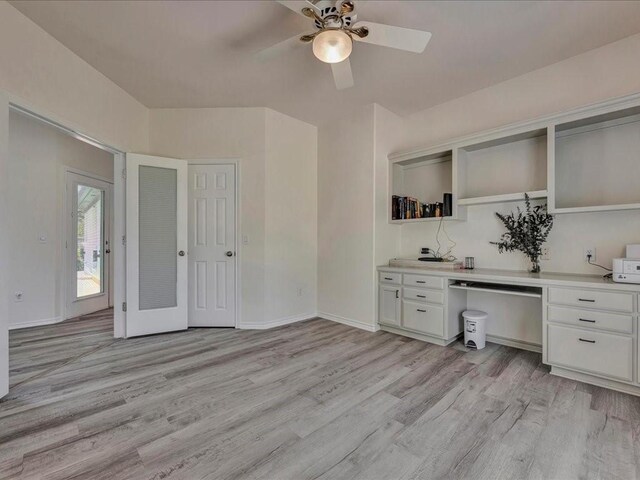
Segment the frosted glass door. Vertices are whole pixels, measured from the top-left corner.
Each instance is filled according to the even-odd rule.
[[[187,285],[187,240],[186,162],[174,159],[133,154],[127,154],[127,163],[127,336],[143,335],[183,329],[187,328],[187,305],[186,301]]]

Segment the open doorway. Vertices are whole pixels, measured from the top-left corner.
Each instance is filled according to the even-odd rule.
[[[15,105],[11,105],[9,116],[8,174],[12,180],[8,193],[8,202],[12,215],[10,276],[12,280],[11,301],[9,307],[9,326],[11,330],[53,324],[112,307],[122,296],[124,285],[116,280],[119,266],[113,253],[124,254],[113,247],[113,236],[123,234],[123,216],[114,223],[118,206],[123,211],[123,198],[118,203],[117,192],[124,187],[115,180],[115,173],[123,168],[124,154]],[[124,329],[124,316],[116,314],[114,336],[122,336]]]

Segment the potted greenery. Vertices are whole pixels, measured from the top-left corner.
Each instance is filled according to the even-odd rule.
[[[546,239],[553,225],[553,216],[547,213],[546,205],[539,205],[532,207],[527,193],[525,193],[525,201],[526,207],[524,211],[517,207],[517,213],[512,213],[505,215],[496,212],[496,216],[500,219],[508,231],[503,234],[498,242],[490,242],[498,247],[499,253],[514,251],[518,250],[524,253],[529,259],[532,265],[531,272],[536,273],[540,272],[540,265],[539,261],[542,251],[542,246]]]

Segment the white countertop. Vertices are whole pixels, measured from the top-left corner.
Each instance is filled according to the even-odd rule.
[[[557,285],[564,286],[602,288],[608,288],[623,291],[640,292],[640,285],[634,284],[616,283],[609,279],[605,279],[600,275],[595,275],[545,272],[533,273],[526,271],[520,271],[493,269],[475,269],[471,270],[457,269],[453,270],[424,267],[419,268],[405,267],[391,267],[387,265],[377,267],[379,271],[413,274],[420,274],[444,277],[452,279],[478,281],[535,286]]]

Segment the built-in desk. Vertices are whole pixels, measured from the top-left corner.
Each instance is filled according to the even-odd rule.
[[[540,352],[544,363],[551,365],[552,373],[598,385],[640,395],[640,364],[638,356],[638,296],[640,285],[614,283],[597,275],[545,273],[534,274],[527,272],[489,269],[459,270],[380,266],[378,270],[379,279],[378,320],[381,329],[445,346],[461,336],[463,331],[462,312],[467,309],[479,309],[488,312],[487,341]]]

